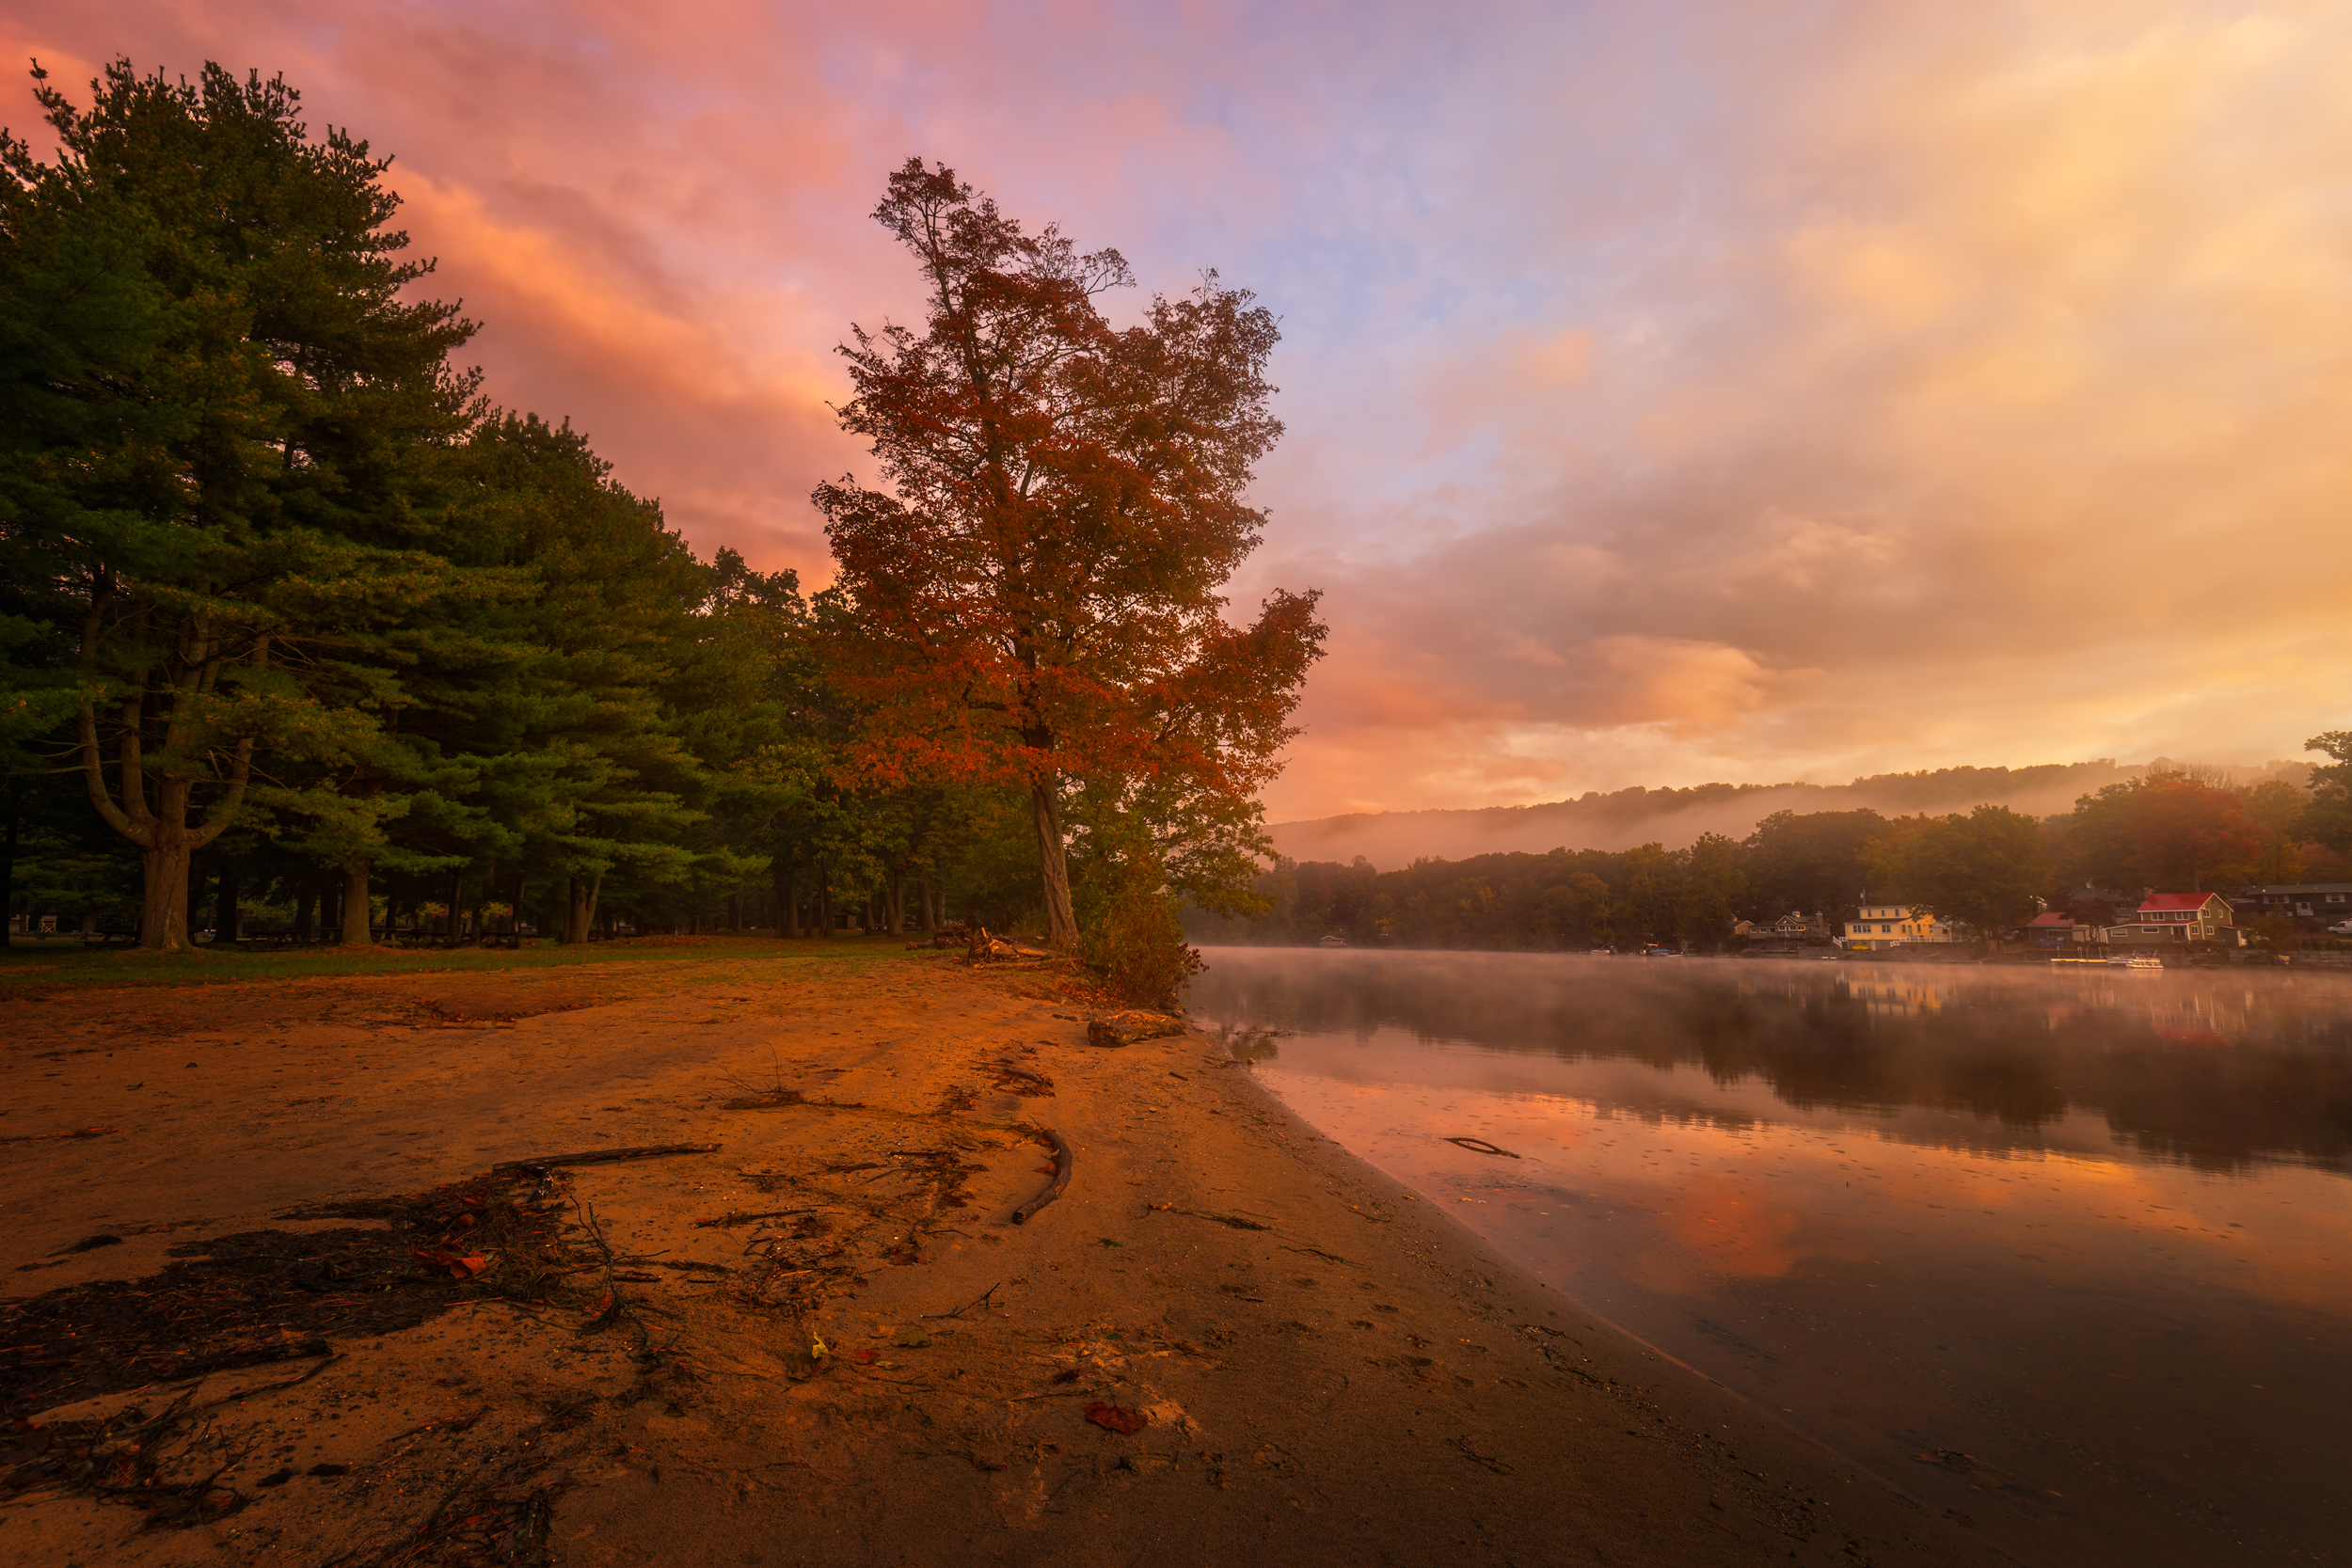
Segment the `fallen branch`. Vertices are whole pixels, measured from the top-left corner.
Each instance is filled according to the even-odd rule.
[[[1019,1226],[1063,1194],[1072,1180],[1074,1155],[1065,1138],[1053,1129],[1040,1129],[1038,1134],[1055,1152],[1055,1167],[1053,1180],[1046,1191],[1013,1212],[1010,1222]]]
[[[732,1212],[709,1218],[691,1222],[693,1227],[730,1227],[736,1225],[759,1220],[810,1213],[817,1211],[807,1208],[765,1212]]]
[[[945,1319],[957,1319],[974,1308],[987,1306],[994,1291],[1001,1286],[1001,1280],[973,1301],[946,1313],[923,1315],[928,1322]]]
[[[1200,1218],[1238,1229],[1270,1231],[1274,1227],[1243,1216],[1221,1214],[1182,1208],[1169,1204],[1147,1204],[1149,1210],[1176,1213]]]
[[[492,1167],[494,1171],[527,1170],[544,1170],[557,1167],[624,1162],[687,1154],[715,1152],[723,1146],[716,1143],[649,1146],[590,1151],[501,1162]]]
[[[1473,1137],[1448,1137],[1443,1140],[1476,1152],[1517,1159],[1522,1157],[1516,1153],[1500,1148],[1485,1140]]]

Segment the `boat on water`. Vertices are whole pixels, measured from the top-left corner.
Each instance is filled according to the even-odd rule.
[[[2129,971],[2144,973],[2151,972],[2160,973],[2166,968],[2161,958],[2153,954],[2142,953],[2124,958],[2110,958],[2105,961],[2111,967],[2118,967]]]

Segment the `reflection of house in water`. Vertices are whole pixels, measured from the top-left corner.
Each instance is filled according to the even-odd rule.
[[[1866,1012],[1875,1015],[1905,1016],[1940,1012],[1946,1004],[1940,988],[1932,985],[1895,980],[1857,979],[1842,982],[1840,991],[1862,1005]]]

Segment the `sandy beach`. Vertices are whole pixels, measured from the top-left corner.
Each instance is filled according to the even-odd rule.
[[[7,1001],[0,1163],[9,1192],[0,1340],[13,1426],[0,1504],[11,1560],[26,1564],[763,1563],[1971,1563],[1989,1560],[1963,1519],[1927,1509],[1498,1263],[1467,1230],[1292,1118],[1216,1041],[1194,1031],[1109,1050],[1088,1043],[1085,1011],[1041,969],[968,969],[953,956],[720,941],[662,962],[167,987],[25,987]],[[1069,1189],[1023,1225],[1010,1218],[1052,1181],[1046,1128],[1073,1151]],[[564,1154],[704,1144],[709,1148],[618,1163],[531,1165]]]

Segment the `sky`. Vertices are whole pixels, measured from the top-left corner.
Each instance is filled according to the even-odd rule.
[[[696,546],[829,578],[812,485],[864,466],[833,421],[848,325],[919,313],[912,267],[868,215],[889,171],[913,154],[945,162],[1025,221],[1124,252],[1148,292],[1182,293],[1212,266],[1280,317],[1277,411],[1289,429],[1254,487],[1272,522],[1232,591],[1238,619],[1273,587],[1323,589],[1330,635],[1268,816],[1533,802],[1631,784],[1843,780],[1886,770],[2115,757],[2262,762],[2352,721],[2345,670],[2352,546],[2352,5],[2181,0],[1669,0],[1316,4],[537,4],[517,0],[17,0],[0,15],[0,59],[35,57],[73,93],[111,56],[192,75],[204,60],[286,74],[315,127],[346,126],[389,155],[405,228],[484,329],[469,350],[501,404],[574,421]],[[36,129],[26,94],[0,98],[0,124]]]

